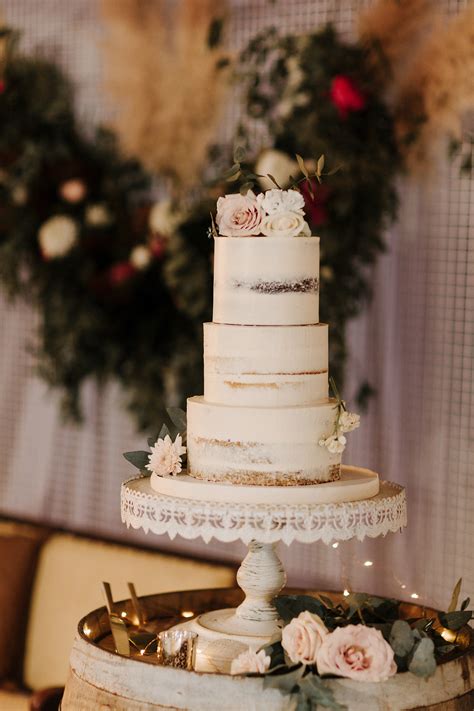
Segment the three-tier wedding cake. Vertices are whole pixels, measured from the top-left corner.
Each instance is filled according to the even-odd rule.
[[[215,236],[213,322],[204,324],[204,395],[187,399],[187,474],[198,479],[243,485],[286,486],[318,484],[340,479],[341,455],[345,445],[345,433],[358,426],[358,416],[347,412],[342,400],[328,397],[328,325],[319,323],[319,238],[312,235],[304,216],[304,199],[298,191],[273,189],[256,196],[252,193],[228,195],[218,199]]]

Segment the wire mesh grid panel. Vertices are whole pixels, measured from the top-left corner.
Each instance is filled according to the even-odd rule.
[[[340,543],[337,547],[295,545],[280,550],[291,582],[333,588],[347,587],[407,597],[416,595],[428,602],[443,605],[457,577],[464,576],[466,593],[474,592],[473,537],[473,362],[474,328],[473,179],[459,174],[459,166],[442,163],[429,181],[407,180],[400,186],[401,205],[398,221],[387,235],[388,251],[373,270],[374,298],[366,312],[349,326],[351,355],[346,389],[348,398],[361,380],[367,378],[378,391],[348,451],[346,462],[376,468],[382,476],[408,486],[409,526],[403,534],[361,544],[356,542]],[[35,315],[26,305],[8,303],[0,296],[0,388],[0,446],[7,454],[0,466],[0,507],[3,512],[68,527],[211,557],[239,559],[243,546],[147,538],[123,529],[119,511],[120,482],[130,473],[120,453],[142,444],[123,408],[121,391],[112,384],[99,392],[91,382],[84,391],[85,423],[80,427],[62,423],[57,397],[33,376],[33,361],[25,348],[34,335]],[[102,67],[100,49],[103,31],[97,0],[42,0],[5,0],[1,6],[7,22],[23,30],[23,48],[57,59],[74,80],[78,113],[89,127],[107,117],[110,107],[101,89]],[[345,36],[352,34],[359,11],[369,3],[355,0],[275,0],[234,0],[230,5],[227,37],[232,50],[238,50],[258,30],[273,24],[282,32],[304,33],[331,20]],[[221,135],[230,139],[240,109],[236,92],[225,111]],[[444,0],[440,4],[446,13],[456,13],[466,1]]]

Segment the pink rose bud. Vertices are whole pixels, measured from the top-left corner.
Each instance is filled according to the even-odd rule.
[[[325,637],[318,651],[316,661],[318,673],[322,675],[327,674],[370,682],[385,681],[397,672],[393,649],[388,644],[379,630],[361,624],[339,627]]]

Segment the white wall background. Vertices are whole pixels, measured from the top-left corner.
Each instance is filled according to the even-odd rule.
[[[366,376],[379,390],[361,427],[353,436],[346,461],[378,469],[383,477],[406,485],[409,499],[409,526],[403,533],[364,543],[350,542],[327,548],[322,544],[280,547],[291,583],[333,588],[348,587],[407,598],[415,592],[427,603],[444,606],[458,577],[464,576],[464,592],[474,594],[474,351],[474,180],[459,176],[457,166],[441,164],[433,182],[404,181],[400,186],[402,199],[398,223],[386,237],[390,249],[373,271],[374,298],[369,310],[350,327],[351,359],[347,397]],[[120,482],[132,473],[120,453],[142,443],[122,407],[120,392],[113,384],[100,393],[91,382],[84,392],[86,422],[81,428],[61,423],[56,396],[32,375],[33,364],[25,350],[35,329],[35,313],[23,304],[8,304],[0,294],[0,511],[14,516],[45,520],[60,526],[209,557],[238,560],[242,546],[148,537],[121,527],[119,508]],[[76,83],[78,108],[87,125],[105,118],[108,109],[100,89],[101,74],[99,0],[3,0],[0,4],[7,22],[23,30],[23,48],[53,57],[65,67]],[[331,19],[343,33],[350,33],[363,0],[233,0],[230,35],[234,47],[242,46],[257,29],[275,23],[284,31],[304,32]],[[229,135],[239,108],[235,101],[228,108],[222,132]],[[449,14],[466,5],[466,0],[439,0]],[[373,561],[371,568],[363,565],[365,560]]]

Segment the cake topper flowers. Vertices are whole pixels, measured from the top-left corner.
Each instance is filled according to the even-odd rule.
[[[330,376],[329,381],[335,397],[337,401],[336,406],[338,410],[338,414],[335,425],[334,432],[327,437],[319,440],[319,446],[326,447],[331,454],[341,454],[345,449],[347,441],[345,434],[356,429],[360,426],[360,417],[358,414],[349,412],[346,407],[345,403],[341,398],[334,379]]]
[[[148,439],[148,445],[152,451],[137,451],[125,452],[123,456],[132,464],[139,469],[144,476],[157,476],[176,475],[182,473],[186,451],[186,413],[178,408],[166,408],[169,422],[162,425],[158,435]]]

